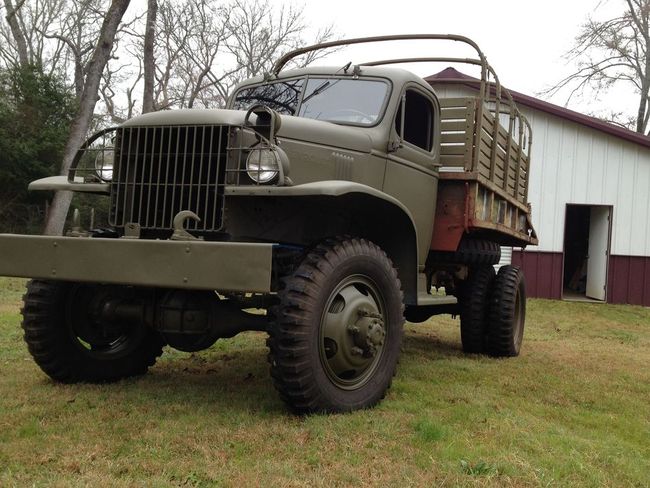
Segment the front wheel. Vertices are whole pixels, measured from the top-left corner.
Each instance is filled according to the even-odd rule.
[[[110,296],[111,288],[98,285],[35,280],[28,283],[22,311],[24,335],[29,351],[40,368],[54,380],[65,383],[84,382],[108,382],[145,373],[162,352],[163,340],[157,332],[141,323],[125,324],[104,323],[99,317],[102,305]]]
[[[280,304],[275,311],[269,339],[271,372],[275,385],[284,401],[297,413],[322,412],[344,412],[373,406],[382,399],[390,385],[396,368],[403,331],[403,298],[400,282],[391,261],[378,246],[364,239],[341,239],[327,240],[310,252],[294,272],[284,280],[284,288],[279,293]]]

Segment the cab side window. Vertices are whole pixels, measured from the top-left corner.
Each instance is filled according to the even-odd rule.
[[[404,96],[405,98],[398,111],[395,123],[395,128],[401,139],[420,148],[429,152],[432,150],[433,142],[433,118],[434,108],[432,102],[425,96],[414,90],[407,90]]]

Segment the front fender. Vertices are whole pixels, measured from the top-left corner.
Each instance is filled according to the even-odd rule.
[[[381,247],[393,261],[404,290],[406,303],[416,303],[417,295],[418,251],[417,230],[411,213],[400,201],[372,187],[349,181],[323,181],[287,187],[259,186],[226,187],[227,229],[236,236],[278,242],[294,243],[307,246],[313,245],[323,239],[337,235],[351,235],[369,239]]]

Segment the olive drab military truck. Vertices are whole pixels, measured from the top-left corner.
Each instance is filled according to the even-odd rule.
[[[297,50],[279,59],[269,74],[242,82],[229,98],[226,110],[179,110],[141,115],[91,137],[79,150],[68,175],[32,182],[31,190],[65,190],[94,194],[111,202],[107,227],[84,229],[76,211],[66,237],[0,235],[0,275],[32,278],[24,295],[23,328],[30,354],[47,375],[59,382],[106,382],[145,373],[167,345],[183,351],[198,351],[245,330],[267,331],[271,377],[282,398],[294,412],[347,411],[372,406],[383,398],[396,371],[404,321],[422,322],[437,314],[459,315],[463,350],[495,356],[519,355],[525,321],[525,285],[520,269],[505,265],[495,274],[501,247],[537,244],[527,201],[531,129],[474,41],[455,35],[404,35],[334,41]],[[292,58],[312,51],[354,44],[396,40],[458,41],[475,49],[476,59],[434,57],[383,60],[328,68],[283,69]],[[393,65],[408,62],[463,62],[479,66],[482,75],[474,97],[440,98],[423,79]]]

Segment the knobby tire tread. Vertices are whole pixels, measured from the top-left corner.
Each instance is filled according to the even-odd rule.
[[[125,363],[111,364],[107,360],[102,367],[98,367],[97,361],[92,361],[70,349],[73,339],[66,330],[65,315],[66,290],[71,285],[61,282],[34,280],[27,283],[27,291],[23,297],[22,320],[23,336],[31,355],[41,370],[54,380],[61,383],[94,382],[99,383],[116,381],[128,377],[142,375],[153,365],[161,354],[164,343],[157,333],[150,331],[134,351],[128,356],[122,359]]]
[[[461,339],[464,352],[479,354],[484,353],[486,348],[486,338],[489,304],[496,273],[491,265],[481,265],[470,269],[468,278],[462,287],[460,305]]]
[[[319,288],[340,261],[355,255],[367,255],[379,260],[390,273],[399,290],[402,321],[399,325],[399,337],[392,338],[401,342],[401,335],[403,327],[403,295],[397,273],[391,261],[381,249],[370,241],[358,238],[339,237],[327,240],[312,249],[294,272],[281,280],[279,294],[280,304],[270,308],[271,322],[267,342],[270,352],[268,356],[272,378],[274,385],[283,401],[297,414],[340,411],[324,397],[315,384],[313,371],[310,366],[310,355],[315,353],[307,344],[310,331],[313,308],[319,297]],[[391,382],[376,400],[363,408],[371,407],[383,398]],[[396,363],[390,372],[390,379],[394,376],[396,369]]]
[[[495,357],[511,357],[519,355],[519,350],[515,347],[514,340],[516,321],[516,298],[518,290],[522,293],[521,300],[525,300],[525,289],[522,272],[518,267],[509,265],[501,267],[495,279],[489,311],[489,327],[487,337],[487,353]]]

